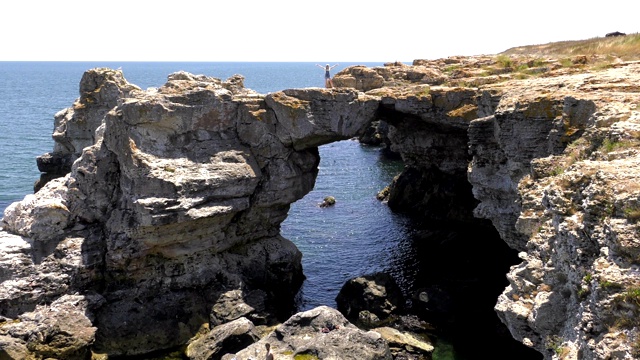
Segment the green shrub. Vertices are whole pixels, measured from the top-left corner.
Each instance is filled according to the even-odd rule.
[[[564,356],[567,350],[563,345],[562,347],[563,339],[557,335],[547,336],[545,343],[545,346],[549,349],[554,351],[558,356]]]
[[[451,73],[459,69],[460,69],[460,65],[449,65],[445,67],[444,70],[445,73]]]
[[[590,292],[589,288],[580,286],[577,292],[578,298],[582,300],[584,300],[586,297]]]
[[[563,173],[564,173],[564,169],[560,166],[557,166],[552,169],[550,173],[551,176],[557,176]]]
[[[564,58],[560,60],[560,65],[561,63],[562,67],[572,67],[573,65],[573,63],[570,58]]]
[[[628,288],[623,295],[623,299],[625,302],[635,304],[635,305],[640,307],[640,286],[633,286],[635,287]]]
[[[593,275],[591,273],[587,273],[584,277],[583,280],[585,283],[589,284],[593,278]]]
[[[621,289],[622,287],[622,285],[618,283],[605,280],[601,279],[599,282],[600,287],[603,289]]]
[[[628,140],[622,141],[615,141],[608,139],[610,138],[605,138],[602,143],[599,149],[603,152],[605,153],[609,153],[620,149],[627,149],[635,146],[634,142]]]
[[[505,55],[498,55],[496,59],[496,63],[503,68],[512,68],[513,66],[513,62],[512,60],[509,56]]]
[[[640,208],[636,205],[634,206],[627,207],[622,211],[624,211],[624,215],[627,220],[633,223],[639,222],[640,218]]]
[[[542,59],[538,58],[537,58],[529,62],[529,67],[540,67],[546,65],[546,61]]]
[[[303,354],[297,354],[294,356],[294,360],[319,360],[319,359],[316,355],[312,354],[305,353]]]

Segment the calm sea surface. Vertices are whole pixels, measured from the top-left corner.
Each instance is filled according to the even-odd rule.
[[[335,306],[335,298],[343,283],[350,278],[378,271],[391,272],[406,293],[410,293],[419,278],[425,279],[425,263],[432,263],[431,273],[440,271],[448,265],[437,252],[420,250],[421,244],[442,243],[443,235],[427,241],[414,241],[416,231],[406,217],[390,212],[386,205],[376,200],[374,196],[400,172],[403,164],[384,158],[379,148],[362,145],[355,141],[349,140],[321,146],[319,172],[314,190],[292,205],[288,217],[281,227],[283,236],[294,242],[303,253],[303,269],[307,277],[300,294],[300,311],[322,305]],[[70,106],[79,95],[79,83],[84,71],[97,67],[121,68],[126,80],[144,89],[164,85],[169,74],[181,70],[223,79],[238,73],[245,77],[245,86],[261,93],[268,93],[290,88],[324,87],[324,72],[313,63],[194,63],[128,62],[0,62],[0,176],[0,215],[10,203],[20,200],[33,191],[33,184],[40,175],[36,165],[36,157],[52,150],[53,117],[55,113]],[[461,359],[447,343],[439,342],[433,359]],[[488,296],[488,304],[483,308],[493,319],[492,304],[503,285],[499,284],[497,292]],[[335,207],[321,208],[317,205],[328,195],[336,197]],[[381,63],[343,63],[334,69],[332,75],[350,65],[381,66]],[[481,325],[474,333],[463,335],[461,341],[465,343],[483,332]],[[500,268],[492,277],[503,276],[507,269]],[[491,346],[490,340],[482,340],[483,347]],[[504,353],[503,345],[496,345]]]

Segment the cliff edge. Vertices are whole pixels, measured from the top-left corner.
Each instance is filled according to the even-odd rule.
[[[203,324],[220,325],[245,316],[255,323],[267,323],[270,316],[284,314],[303,278],[298,249],[278,233],[291,203],[313,189],[319,159],[316,146],[361,135],[374,120],[387,123],[390,148],[401,155],[406,167],[389,189],[389,207],[425,218],[494,227],[504,242],[520,252],[521,262],[506,274],[510,284],[496,301],[495,310],[517,340],[543,354],[546,359],[636,358],[640,352],[640,289],[638,220],[640,216],[639,160],[640,136],[640,63],[614,60],[608,66],[584,67],[594,59],[575,57],[566,64],[556,59],[517,59],[528,71],[514,71],[516,64],[501,57],[481,56],[415,61],[413,65],[394,63],[378,68],[350,67],[335,76],[336,89],[292,89],[263,96],[243,87],[241,76],[222,80],[185,73],[171,74],[164,87],[142,90],[127,82],[120,71],[94,68],[83,75],[80,98],[72,107],[56,115],[55,148],[50,158],[73,163],[68,174],[45,183],[36,193],[6,208],[0,234],[0,342],[7,353],[33,353],[49,357],[84,358],[90,351],[119,356],[141,354],[186,343]]]
[[[381,96],[384,120],[388,122],[391,147],[402,155],[406,168],[389,189],[389,206],[398,203],[400,210],[416,212],[426,217],[470,221],[469,208],[475,219],[487,219],[511,248],[518,250],[522,262],[506,274],[510,284],[497,300],[495,310],[514,338],[542,353],[546,359],[631,359],[640,355],[640,330],[638,320],[640,301],[638,214],[640,193],[636,185],[639,174],[640,116],[639,104],[640,62],[612,60],[603,66],[603,57],[576,56],[562,60],[547,58],[479,56],[414,62],[413,66],[388,63],[385,69],[369,69],[356,83],[348,79],[364,72],[347,70],[338,75],[366,90],[371,78],[379,79],[380,88],[368,89],[367,93]]]

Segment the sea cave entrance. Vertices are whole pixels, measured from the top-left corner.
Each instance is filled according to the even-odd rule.
[[[510,266],[518,263],[517,253],[506,245],[492,227],[471,225],[457,226],[430,221],[408,214],[397,213],[376,198],[376,194],[391,182],[405,167],[400,159],[387,156],[381,147],[362,144],[355,140],[344,140],[321,146],[319,170],[314,189],[291,206],[288,217],[281,226],[282,235],[294,242],[303,254],[303,270],[306,278],[298,296],[297,306],[299,311],[310,309],[320,305],[336,306],[335,299],[341,287],[348,279],[376,272],[389,272],[403,290],[412,312],[425,318],[437,328],[438,336],[434,358],[445,359],[472,359],[482,353],[489,356],[499,353],[501,358],[542,359],[542,355],[512,339],[506,327],[501,323],[493,309],[497,298],[507,285],[506,274]],[[318,206],[326,196],[333,196],[337,200],[335,206],[323,207]],[[427,304],[415,299],[418,293],[427,293],[430,299]]]

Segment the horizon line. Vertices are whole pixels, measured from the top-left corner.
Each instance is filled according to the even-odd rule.
[[[349,60],[331,61],[324,60],[320,61],[302,60],[237,60],[4,60],[0,59],[0,62],[154,62],[177,63],[179,62],[184,63],[220,63],[224,62],[249,63],[339,63],[354,63],[358,62],[377,63],[409,62],[419,59],[422,60],[422,58],[409,60],[388,60],[384,61],[376,60]]]

